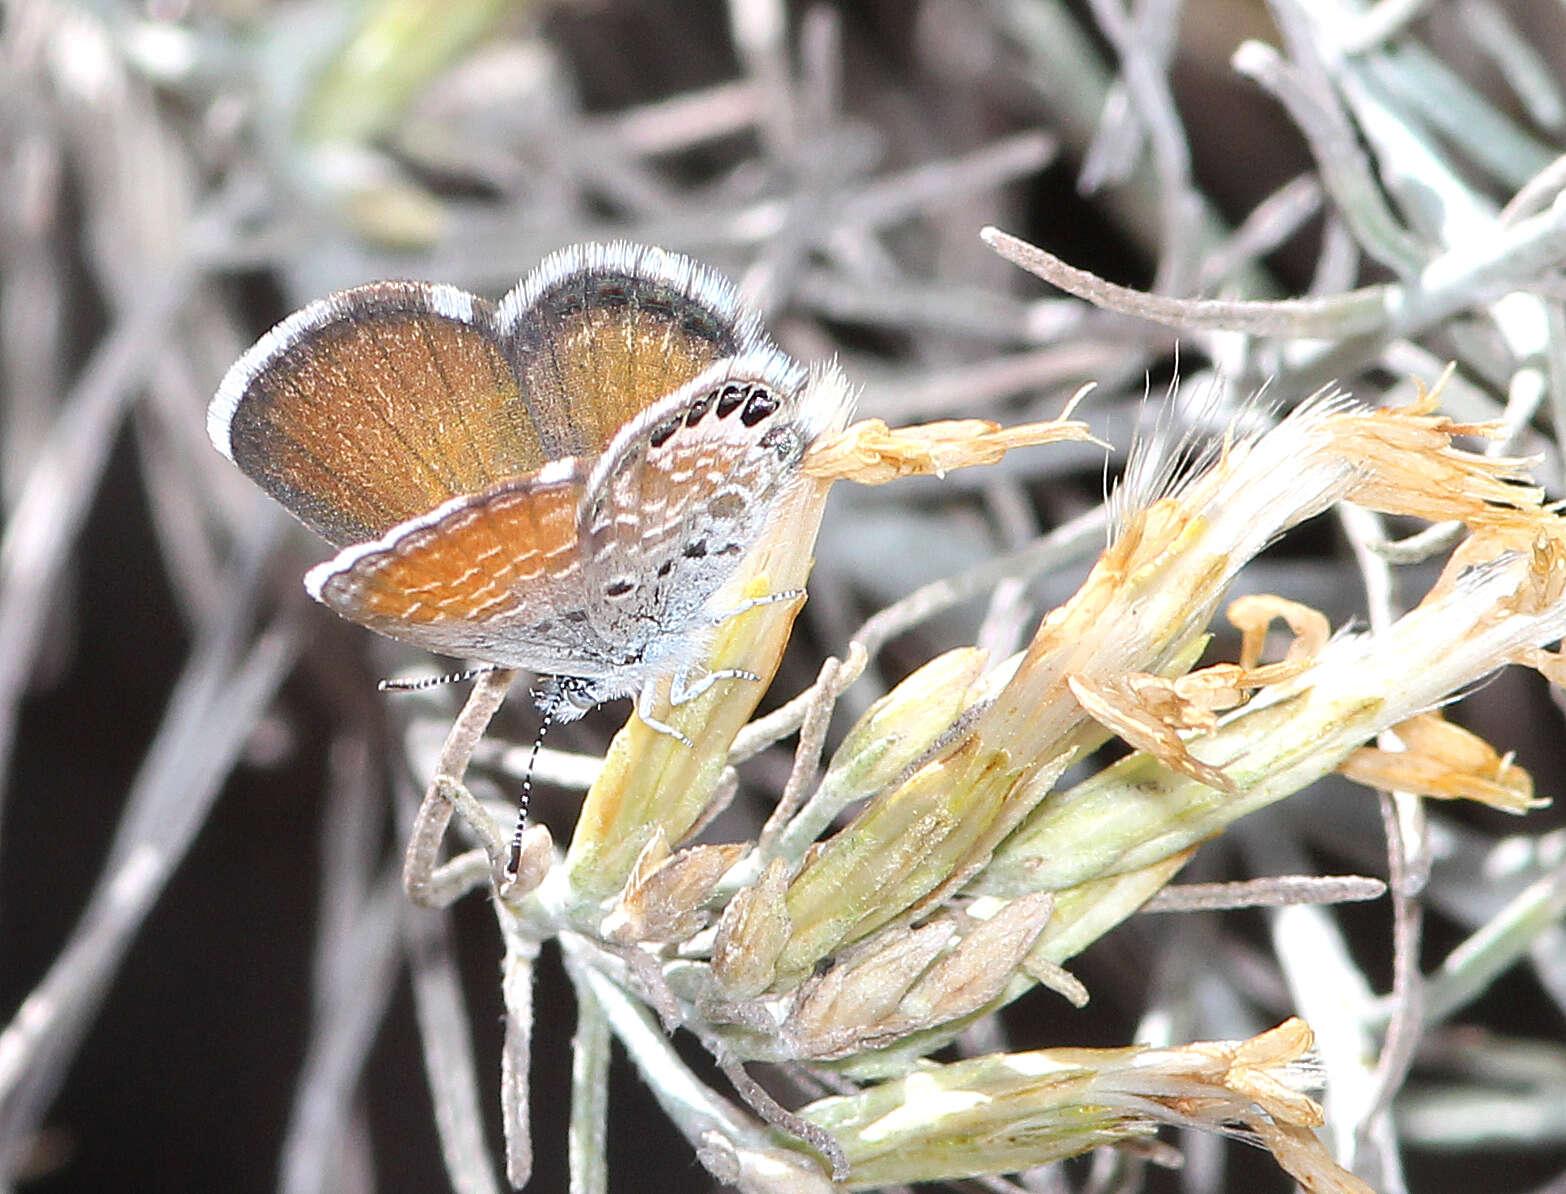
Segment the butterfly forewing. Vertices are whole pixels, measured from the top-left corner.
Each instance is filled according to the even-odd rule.
[[[229,371],[208,414],[213,440],[246,474],[309,526],[338,546],[369,540],[460,495],[478,492],[501,480],[535,471],[548,459],[491,325],[492,307],[453,287],[394,281],[347,290],[306,308],[269,333]]]

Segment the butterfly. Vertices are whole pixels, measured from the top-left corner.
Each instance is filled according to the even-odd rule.
[[[693,260],[664,250],[618,242],[572,246],[553,253],[496,304],[449,285],[402,281],[371,283],[313,302],[264,335],[225,375],[207,413],[211,442],[255,483],[339,550],[305,577],[311,595],[347,619],[402,642],[500,667],[530,669],[550,678],[540,700],[557,719],[572,719],[599,702],[646,691],[657,678],[672,677],[672,702],[688,699],[724,672],[690,680],[716,623],[746,605],[715,608],[715,600],[764,531],[813,442],[846,424],[853,401],[835,366],[808,370],[777,347],[728,281]]]

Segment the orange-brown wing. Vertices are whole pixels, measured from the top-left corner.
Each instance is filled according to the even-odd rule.
[[[716,361],[771,345],[756,316],[742,307],[731,283],[689,258],[659,249],[620,243],[573,246],[548,256],[525,281],[499,304],[496,323],[550,457],[600,455],[623,424],[691,380]]]
[[[537,469],[549,459],[493,328],[494,308],[455,287],[388,281],[344,291],[306,307],[272,330],[228,371],[208,411],[211,440],[253,480],[309,526],[338,546],[369,540],[454,498]]]
[[[537,476],[505,482],[478,494],[452,500],[431,513],[398,526],[374,542],[350,547],[305,577],[310,593],[341,615],[385,635],[443,653],[544,672],[586,676],[603,675],[609,665],[583,606],[583,566],[578,540],[577,513],[585,478],[574,460],[550,463]]]

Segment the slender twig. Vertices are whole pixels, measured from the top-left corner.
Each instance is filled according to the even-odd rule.
[[[571,1111],[568,1144],[570,1160],[570,1194],[608,1194],[607,1143],[608,1084],[611,1040],[608,1022],[596,997],[588,986],[577,987],[577,1026],[572,1045]]]
[[[436,866],[440,848],[454,808],[461,807],[469,827],[481,837],[498,885],[507,859],[507,847],[500,830],[461,782],[479,740],[504,698],[516,673],[503,668],[480,674],[458,720],[452,726],[409,833],[403,881],[411,899],[427,906],[442,906],[467,888],[459,881],[447,884],[446,879],[455,875]]]
[[[0,1156],[16,1156],[43,1118],[139,927],[204,821],[254,725],[291,666],[298,647],[298,632],[290,620],[272,625],[244,657],[236,659],[238,625],[226,618],[208,627],[176,687],[162,727],[135,782],[100,881],[75,930],[41,982],[28,995],[0,1036]]]
[[[1164,888],[1142,907],[1143,912],[1191,912],[1256,907],[1278,907],[1306,903],[1328,904],[1378,899],[1386,892],[1386,885],[1380,880],[1359,876],[1329,876],[1295,875],[1226,883],[1198,884],[1174,884]]]
[[[450,927],[445,910],[404,907],[402,923],[428,1084],[447,1175],[456,1194],[499,1194],[484,1136],[476,1067],[472,1053],[470,1028],[451,946]]]
[[[530,1082],[533,1029],[533,985],[539,942],[516,921],[504,904],[497,902],[496,908],[507,948],[502,965],[501,991],[507,1017],[501,1060],[501,1099],[506,1178],[514,1190],[526,1186],[532,1174],[533,1154],[529,1119],[531,1107]]]

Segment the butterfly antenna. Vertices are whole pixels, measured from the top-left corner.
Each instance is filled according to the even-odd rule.
[[[558,684],[552,684],[546,690],[544,697],[539,703],[541,714],[540,725],[531,750],[518,801],[518,813],[507,864],[507,877],[514,879],[519,872],[523,837],[527,822],[534,769],[547,732],[554,720],[558,706],[563,698],[562,692]]]
[[[444,685],[464,682],[485,674],[498,670],[497,665],[485,665],[474,668],[433,677],[411,679],[383,679],[378,682],[377,689],[383,692],[417,692]]]

